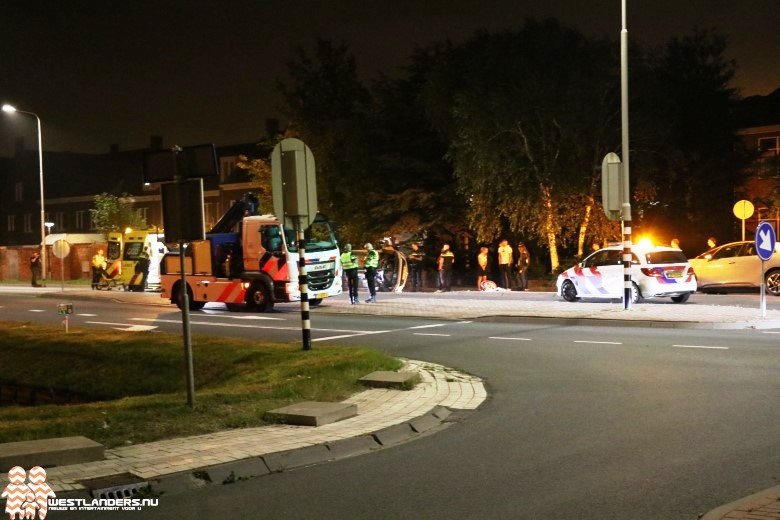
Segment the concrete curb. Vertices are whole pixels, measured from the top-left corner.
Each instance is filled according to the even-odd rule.
[[[376,451],[414,440],[439,428],[446,427],[447,419],[452,413],[448,408],[437,407],[429,413],[407,422],[386,428],[372,434],[349,438],[281,452],[270,453],[259,457],[253,457],[216,465],[164,475],[154,478],[146,479],[142,484],[150,486],[152,495],[170,495],[193,491],[214,485],[227,485],[238,481],[252,479],[276,473],[329,462]],[[90,489],[86,484],[83,489],[57,494],[64,498],[90,498],[98,489]],[[124,486],[141,485],[130,477]]]

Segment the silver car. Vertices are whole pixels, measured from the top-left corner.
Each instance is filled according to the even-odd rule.
[[[760,288],[762,280],[761,260],[756,253],[755,241],[740,241],[719,246],[703,253],[690,261],[694,269],[698,283],[698,289],[703,292],[724,292],[728,290],[751,290]],[[767,292],[775,296],[780,296],[780,243],[776,243],[774,252],[771,258],[764,262],[764,279]]]

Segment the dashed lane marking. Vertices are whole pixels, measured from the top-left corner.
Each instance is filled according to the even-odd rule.
[[[505,340],[524,341],[532,341],[532,339],[531,338],[513,337],[489,337],[488,339],[501,340]]]
[[[32,312],[39,313],[46,312],[45,310],[39,309],[30,309],[27,311]]]
[[[598,344],[618,345],[622,345],[623,343],[622,342],[600,341],[575,340],[574,343]]]
[[[447,334],[429,333],[414,333],[414,335],[423,336],[431,336],[450,337],[451,335],[452,334]]]
[[[442,327],[446,324],[428,324],[430,325],[425,325],[409,327],[408,328],[407,330],[412,330],[429,328]]]
[[[693,345],[672,345],[673,347],[680,348],[685,348],[706,349],[729,350],[729,347],[715,346]]]

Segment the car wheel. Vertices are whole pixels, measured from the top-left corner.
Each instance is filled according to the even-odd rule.
[[[780,296],[780,270],[776,269],[767,273],[765,279],[765,283],[766,291],[774,296]]]
[[[641,294],[637,285],[637,284],[632,282],[631,297],[631,302],[635,304],[640,302],[642,298]]]
[[[312,307],[316,307],[320,305],[322,303],[323,299],[321,298],[315,298],[310,300],[309,301],[309,305]]]
[[[687,302],[690,296],[690,293],[686,293],[678,296],[672,296],[671,299],[674,303],[683,303]]]
[[[579,300],[579,298],[577,295],[576,287],[574,285],[571,281],[567,280],[563,284],[561,288],[561,295],[563,299],[569,302],[575,302]]]
[[[255,282],[248,291],[246,297],[246,302],[248,310],[254,310],[260,312],[270,312],[273,308],[273,301],[270,290],[267,284],[262,282]]]

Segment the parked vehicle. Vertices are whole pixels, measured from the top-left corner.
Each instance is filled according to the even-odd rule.
[[[699,290],[703,292],[719,292],[760,289],[762,279],[761,260],[757,255],[754,241],[740,241],[722,245],[709,250],[690,260],[697,277]],[[780,243],[776,243],[774,252],[771,258],[764,262],[764,280],[766,284],[766,291],[775,296],[780,296]]]
[[[632,265],[631,269],[632,285],[631,297],[634,304],[642,299],[661,297],[670,297],[674,303],[685,303],[697,288],[697,282],[693,269],[683,253],[678,248],[634,244],[632,248]],[[623,250],[622,246],[608,246],[593,253],[578,264],[561,273],[558,277],[556,283],[558,294],[567,301],[573,302],[582,298],[591,299],[621,299],[624,293],[624,270],[622,258]]]
[[[231,310],[239,307],[264,312],[272,310],[275,302],[301,301],[301,294],[298,282],[298,267],[299,257],[294,231],[286,227],[274,215],[257,215],[257,199],[249,195],[235,203],[206,236],[206,240],[193,242],[186,247],[185,258],[186,279],[190,310],[200,309],[208,302],[222,302]],[[318,215],[310,227],[304,231],[305,264],[308,277],[309,301],[312,306],[318,305],[325,298],[340,294],[342,290],[341,267],[336,236],[330,223],[324,216]],[[181,259],[179,250],[166,254],[161,265],[161,295],[182,308]]]

